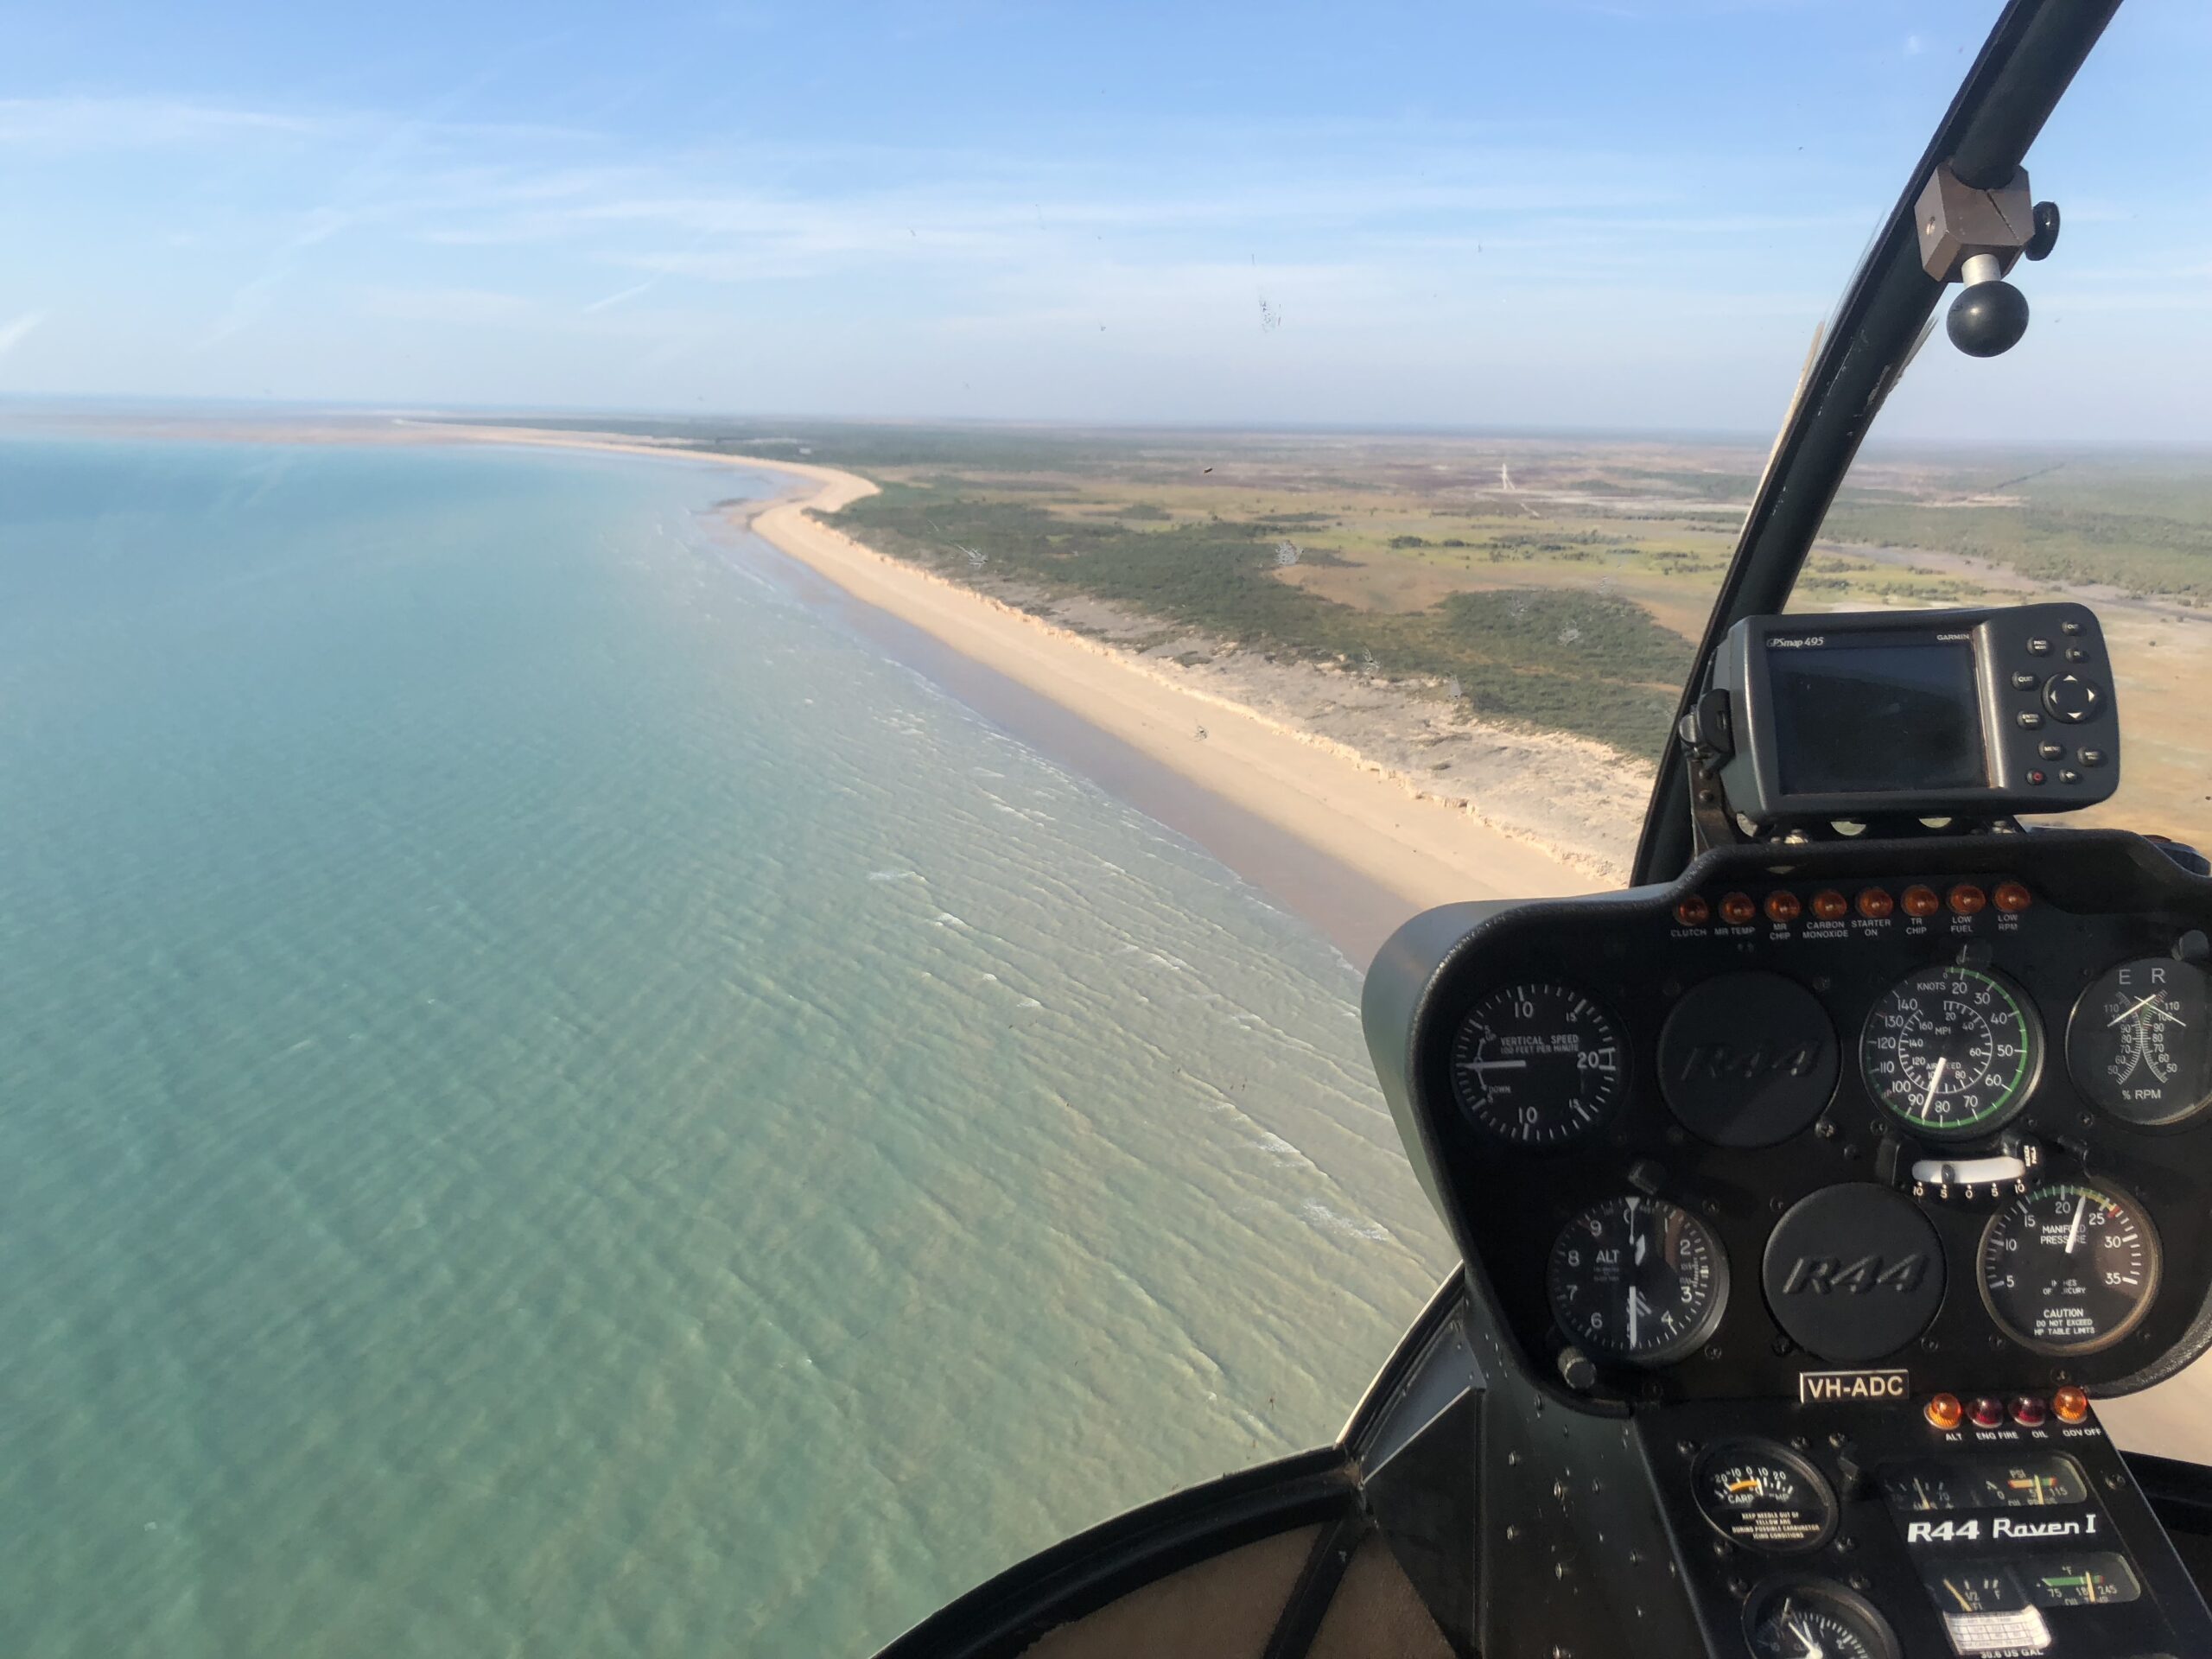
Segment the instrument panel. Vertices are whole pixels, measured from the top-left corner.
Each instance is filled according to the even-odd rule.
[[[2072,1384],[2109,1393],[2156,1382],[2206,1346],[2212,1278],[2212,882],[2184,874],[2144,840],[2116,831],[2051,831],[2005,837],[1725,849],[1706,855],[1674,885],[1554,903],[1452,906],[1421,919],[1431,936],[1386,947],[1378,976],[1402,950],[1433,964],[1409,1007],[1403,1078],[1384,1081],[1417,1166],[1532,1373],[1574,1395],[1641,1401],[1801,1395],[1802,1376],[1856,1368],[1910,1370],[1910,1387],[2005,1395]]]

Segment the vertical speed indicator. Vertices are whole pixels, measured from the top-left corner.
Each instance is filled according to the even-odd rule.
[[[1620,1096],[1628,1052],[1618,1025],[1586,995],[1565,985],[1529,982],[1496,990],[1475,1004],[1457,1036],[1450,1059],[1454,1090],[1462,1107],[1477,1126],[1501,1140],[1529,1147],[1560,1146],[1592,1132],[1610,1116]]]

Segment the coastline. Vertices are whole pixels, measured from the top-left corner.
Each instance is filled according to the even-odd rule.
[[[620,435],[399,419],[373,423],[193,423],[193,435],[294,442],[476,444],[632,455],[735,468],[791,480],[780,494],[731,505],[727,518],[778,558],[779,577],[805,579],[807,597],[839,607],[845,620],[961,701],[1205,849],[1239,876],[1330,938],[1359,969],[1401,922],[1424,908],[1459,900],[1565,895],[1610,887],[1623,879],[1616,861],[1550,830],[1603,815],[1631,829],[1642,805],[1591,789],[1586,741],[1562,735],[1481,732],[1488,762],[1462,769],[1454,798],[1422,774],[1432,722],[1407,706],[1348,708],[1343,677],[1306,665],[1249,662],[1192,671],[1050,620],[868,547],[816,518],[877,490],[859,474],[791,458],[720,453]],[[145,423],[149,435],[181,435],[168,423]],[[1323,713],[1343,716],[1338,733],[1328,731]],[[1487,810],[1501,797],[1518,810]]]
[[[783,498],[753,514],[750,529],[862,603],[887,612],[1128,745],[1189,782],[1273,824],[1406,902],[1407,912],[1456,899],[1568,893],[1592,885],[1567,864],[1440,801],[1416,795],[1406,783],[1355,752],[1230,699],[1174,680],[1120,651],[860,543],[814,518],[875,488],[853,475],[809,469],[825,486],[811,499]]]
[[[1268,826],[1351,876],[1378,902],[1396,904],[1397,914],[1373,918],[1358,931],[1377,941],[1420,909],[1455,900],[1567,894],[1605,886],[1603,876],[1484,821],[1463,806],[1421,791],[1413,779],[1334,740],[1170,675],[1133,655],[863,545],[814,517],[876,491],[873,482],[842,470],[781,458],[715,454],[648,442],[441,423],[430,431],[450,441],[578,448],[713,462],[790,477],[798,487],[741,510],[743,527],[856,602],[893,618],[1033,696],[1049,702],[1252,821]],[[1321,923],[1310,893],[1284,890],[1281,858],[1254,860],[1232,824],[1223,836],[1198,836],[1219,858],[1292,909]]]

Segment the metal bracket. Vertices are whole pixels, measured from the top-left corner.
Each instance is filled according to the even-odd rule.
[[[1723,791],[1718,769],[1735,753],[1733,716],[1727,693],[1708,689],[1678,723],[1677,733],[1687,772],[1694,850],[1700,855],[1717,846],[1733,846],[1742,842]]]
[[[2037,228],[2028,174],[2024,168],[2016,168],[2008,182],[1994,189],[1976,188],[1961,181],[1947,162],[1938,164],[1923,188],[1916,207],[1916,224],[1924,269],[1939,283],[1991,281],[2008,273],[2027,249]],[[1993,263],[1967,272],[1967,262],[1986,257]]]
[[[1699,855],[1716,847],[1738,845],[1743,842],[1727,807],[1711,752],[1701,747],[1685,751],[1694,851]]]

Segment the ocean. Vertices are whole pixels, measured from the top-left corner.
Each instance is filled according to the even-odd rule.
[[[1330,1439],[1447,1257],[1374,1088],[1357,1025],[1355,965],[1204,852],[1008,734],[855,629],[713,509],[771,480],[703,464],[459,447],[266,445],[18,436],[0,440],[0,1654],[199,1659],[867,1653],[955,1592],[1062,1535],[1175,1487]]]

